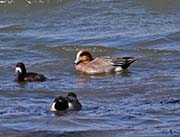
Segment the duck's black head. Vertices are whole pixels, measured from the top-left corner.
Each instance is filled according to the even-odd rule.
[[[66,98],[61,96],[57,97],[56,97],[51,106],[51,111],[64,111],[68,109],[68,102]]]
[[[20,62],[16,64],[15,72],[18,76],[26,74],[26,69],[24,64]]]
[[[67,95],[67,97],[72,97],[77,98],[77,95],[73,92],[69,92]]]

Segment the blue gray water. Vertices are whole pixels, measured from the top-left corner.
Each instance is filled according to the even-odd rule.
[[[42,137],[46,136],[50,137],[63,136],[74,137],[84,136],[89,137],[93,136],[104,137],[137,136],[142,137],[146,136],[173,137],[180,137],[180,131],[180,70],[180,1],[162,0],[125,0],[54,0],[50,1],[46,0],[28,0],[6,1],[1,0],[0,3],[0,108],[0,136],[28,137],[35,136]],[[93,52],[93,56],[134,56],[138,60],[131,66],[127,72],[115,75],[108,75],[92,76],[79,74],[74,69],[73,60],[74,62],[75,54],[79,49],[87,49]],[[84,108],[80,111],[67,113],[61,116],[54,116],[50,111],[50,106],[54,98],[59,95],[64,95],[70,91],[76,92]],[[24,62],[28,70],[42,73],[49,79],[45,82],[35,83],[19,83],[15,82],[14,68],[17,62]]]

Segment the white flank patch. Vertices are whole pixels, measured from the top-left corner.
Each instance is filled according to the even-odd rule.
[[[116,67],[115,70],[115,72],[122,71],[124,69],[121,67]]]
[[[53,111],[56,111],[55,106],[55,102],[51,105],[51,109],[49,110]]]
[[[6,1],[0,1],[0,4],[6,3]]]
[[[15,69],[15,73],[22,73],[22,69],[20,67],[16,67]]]
[[[69,110],[73,110],[74,108],[72,103],[70,102],[68,102],[68,108]]]
[[[32,4],[32,2],[28,0],[25,0],[28,4]]]

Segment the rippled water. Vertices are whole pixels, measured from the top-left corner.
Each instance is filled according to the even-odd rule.
[[[31,0],[29,4],[27,1],[5,1],[0,1],[0,91],[0,136],[13,136],[17,137],[32,136],[47,136],[51,137],[62,136],[74,137],[85,136],[101,136],[105,137],[114,136],[143,136],[180,137],[180,121],[179,117],[180,113],[180,71],[180,2],[177,0],[157,0],[147,1],[149,0],[122,1],[104,0],[100,1],[82,0],[75,1],[67,0],[65,1]],[[116,75],[104,75],[92,76],[80,74],[75,71],[73,63],[75,57],[75,53],[81,49],[87,49],[92,51],[94,56],[133,56],[138,59],[127,71]],[[54,116],[50,111],[50,106],[54,98],[59,95],[64,95],[70,91],[76,92],[84,108],[80,111],[67,113],[61,116]],[[20,61],[24,62],[28,70],[42,73],[49,79],[45,82],[35,83],[16,83],[14,73],[15,64]]]

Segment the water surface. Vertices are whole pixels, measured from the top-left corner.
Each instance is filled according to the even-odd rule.
[[[16,137],[33,136],[48,136],[52,137],[61,136],[101,136],[105,137],[114,136],[143,136],[176,137],[180,136],[180,122],[179,118],[180,110],[180,80],[179,76],[180,60],[180,3],[178,0],[172,1],[154,0],[150,2],[146,0],[126,1],[103,0],[101,1],[82,0],[76,1],[69,0],[65,1],[42,1],[32,0],[30,3],[22,1],[0,2],[0,99],[0,124],[0,136],[12,136]],[[138,59],[127,71],[119,74],[111,74],[92,76],[77,73],[74,69],[73,60],[74,62],[76,52],[81,49],[91,50],[94,56],[133,56]],[[67,113],[61,116],[54,116],[50,111],[50,106],[54,98],[59,95],[65,95],[70,91],[76,92],[84,108],[80,111]],[[24,62],[28,70],[42,73],[49,79],[45,82],[19,83],[15,82],[14,67],[17,62]]]

